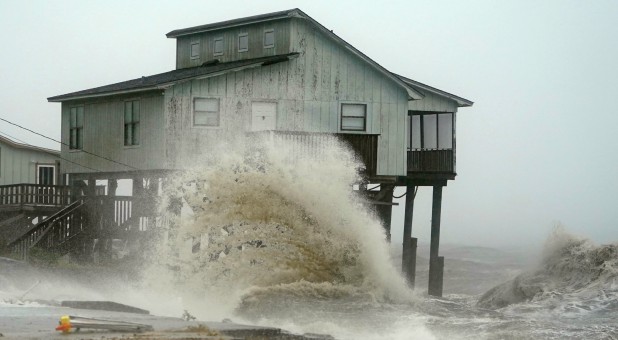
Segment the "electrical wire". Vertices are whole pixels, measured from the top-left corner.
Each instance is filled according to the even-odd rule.
[[[0,117],[0,120],[4,121],[10,124],[30,132],[45,138],[61,144],[70,147],[70,145],[61,141],[52,138],[17,124]],[[107,157],[96,154],[83,149],[80,150],[83,152],[92,155],[123,166],[136,170],[140,170],[139,169],[130,165],[117,161],[114,160]]]

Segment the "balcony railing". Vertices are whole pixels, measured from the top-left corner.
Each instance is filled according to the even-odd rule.
[[[38,206],[51,206],[62,207],[68,205],[70,200],[70,191],[68,186],[50,185],[26,184],[15,184],[11,185],[4,185],[0,186],[0,205],[8,205],[21,206],[25,205]]]
[[[299,154],[309,154],[315,156],[323,149],[323,146],[331,143],[336,139],[348,145],[365,167],[362,175],[369,176],[375,176],[377,171],[377,156],[378,134],[324,133],[301,132],[291,131],[265,131],[261,132],[252,132],[251,135],[261,135],[270,136],[275,143],[285,143],[299,149],[292,151]]]
[[[454,162],[454,154],[453,150],[413,150],[408,152],[408,172],[429,173],[455,173]]]

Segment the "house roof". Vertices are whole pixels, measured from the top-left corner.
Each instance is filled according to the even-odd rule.
[[[181,29],[174,30],[166,34],[166,37],[171,38],[198,33],[214,30],[228,28],[240,25],[244,25],[261,22],[287,18],[294,16],[297,16],[295,11],[301,11],[298,9],[288,10],[270,13],[235,19],[197,26]]]
[[[0,143],[4,143],[7,144],[12,147],[20,149],[24,149],[42,152],[46,153],[51,154],[58,157],[60,156],[60,151],[58,150],[54,150],[36,146],[24,143],[17,142],[10,138],[0,135]]]
[[[447,92],[430,86],[411,79],[394,73],[393,74],[408,84],[422,91],[430,92],[440,96],[449,98],[457,103],[458,107],[468,107],[473,105],[474,103],[469,100]]]
[[[182,36],[200,33],[260,22],[276,20],[293,17],[305,19],[317,29],[337,43],[343,46],[351,52],[367,62],[379,72],[397,83],[405,89],[412,100],[422,99],[423,95],[410,85],[406,83],[373,60],[338,36],[331,30],[329,30],[321,24],[299,9],[295,8],[290,10],[270,13],[242,18],[182,29],[173,30],[165,35],[169,38],[176,38]]]
[[[279,55],[221,63],[211,62],[204,63],[202,66],[180,69],[108,85],[70,93],[47,98],[49,102],[57,102],[127,93],[148,91],[151,90],[163,89],[178,82],[191,79],[211,77],[234,71],[238,71],[242,69],[263,66],[285,61],[297,57],[299,53],[288,53],[290,54]]]

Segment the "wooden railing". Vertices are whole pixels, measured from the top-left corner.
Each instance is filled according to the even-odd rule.
[[[85,203],[82,201],[77,201],[45,219],[27,232],[9,244],[9,246],[15,256],[22,259],[26,258],[31,248],[35,246],[38,246],[44,249],[49,249],[60,245],[71,239],[84,230],[86,215]]]
[[[260,132],[253,132],[249,135],[258,136],[269,136],[274,143],[278,143],[290,145],[299,149],[293,151],[297,154],[306,154],[314,157],[319,155],[325,145],[333,144],[335,140],[340,141],[349,146],[350,148],[365,166],[364,174],[367,176],[372,176],[376,175],[377,169],[377,153],[378,139],[379,135],[375,134],[327,133],[299,132],[297,131],[264,131]]]
[[[14,184],[12,185],[4,185],[0,186],[0,205],[36,205],[55,206],[62,207],[68,205],[70,201],[70,191],[68,186],[50,185],[26,184]]]
[[[417,172],[440,173],[454,173],[454,163],[453,150],[416,150],[412,151],[408,151],[408,172]]]
[[[45,219],[8,245],[16,257],[25,259],[31,248],[36,247],[50,251],[63,252],[71,249],[65,249],[69,242],[85,232],[92,238],[106,237],[111,238],[125,238],[131,233],[135,233],[153,228],[157,222],[164,223],[161,219],[154,216],[143,216],[149,213],[151,209],[147,211],[141,211],[144,206],[148,206],[151,202],[135,201],[143,198],[137,198],[129,196],[96,196],[88,198],[84,197]]]

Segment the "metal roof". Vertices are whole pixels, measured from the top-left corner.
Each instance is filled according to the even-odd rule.
[[[241,18],[224,21],[186,28],[174,30],[166,34],[166,37],[171,38],[214,30],[228,28],[240,25],[245,25],[260,22],[287,18],[297,16],[297,12],[301,12],[298,8],[293,9],[264,14]]]
[[[56,96],[47,98],[49,102],[60,102],[79,99],[113,95],[118,94],[149,91],[152,90],[163,89],[180,81],[194,79],[211,77],[247,68],[263,66],[288,60],[297,57],[299,53],[288,53],[290,54],[279,55],[221,63],[211,62],[207,62],[200,66],[175,70],[167,72],[126,81],[103,86]]]
[[[60,151],[58,150],[54,150],[36,146],[24,143],[17,142],[10,138],[0,135],[0,143],[4,143],[9,145],[15,148],[21,149],[25,149],[42,152],[46,153],[51,154],[58,157],[60,156]]]

